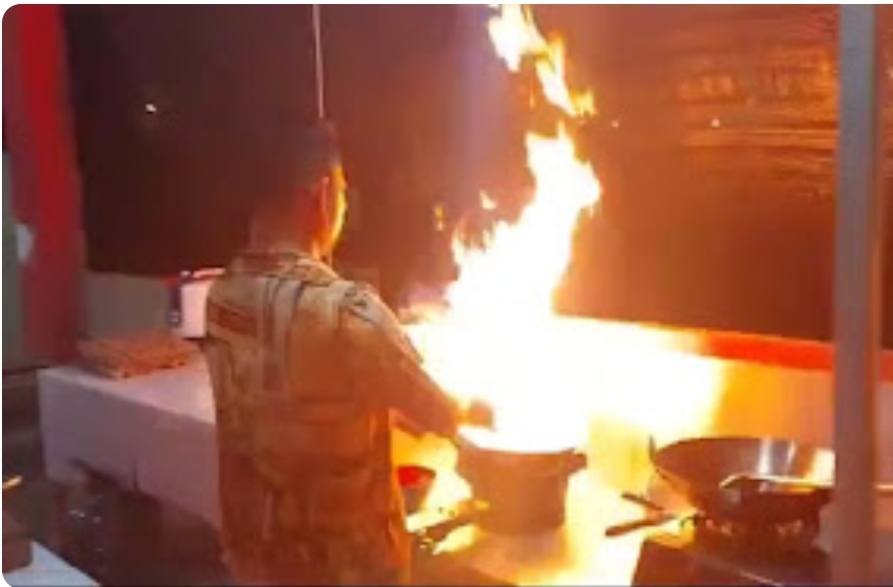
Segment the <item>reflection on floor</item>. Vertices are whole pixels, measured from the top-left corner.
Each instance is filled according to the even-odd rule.
[[[64,489],[44,477],[36,394],[33,373],[3,376],[3,478],[22,477],[21,485],[3,493],[3,506],[28,529],[31,537],[104,585],[225,585],[231,582],[221,562],[216,533],[202,520],[171,507],[121,493],[99,483],[93,483],[90,489]],[[58,495],[65,495],[66,507],[60,507]]]

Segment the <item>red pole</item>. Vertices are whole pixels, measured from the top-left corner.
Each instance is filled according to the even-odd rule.
[[[60,360],[72,356],[78,331],[82,261],[80,189],[67,84],[66,52],[60,7],[56,5],[15,5],[3,17],[3,116],[12,174],[13,206],[18,222],[27,226],[33,236],[33,248],[22,266],[23,329],[26,355],[35,360]]]

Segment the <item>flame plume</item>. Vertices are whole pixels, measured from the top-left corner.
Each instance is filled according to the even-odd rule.
[[[425,358],[427,371],[459,400],[482,399],[494,406],[496,434],[467,429],[463,432],[479,442],[493,441],[505,448],[528,452],[585,442],[591,418],[596,414],[631,423],[654,434],[672,434],[695,420],[714,395],[714,378],[698,366],[684,366],[661,353],[665,340],[644,328],[629,326],[623,330],[594,322],[556,317],[553,298],[571,259],[575,229],[582,214],[593,211],[601,196],[600,184],[590,164],[578,156],[568,122],[590,116],[594,110],[592,91],[571,89],[567,84],[564,44],[560,38],[547,39],[536,26],[529,8],[518,5],[496,5],[487,28],[496,54],[511,72],[532,72],[544,97],[553,107],[554,133],[527,132],[525,140],[528,166],[534,179],[534,195],[515,223],[498,222],[483,245],[472,246],[455,237],[451,248],[459,270],[458,278],[446,288],[447,312],[413,327],[410,333]],[[685,385],[687,390],[657,396],[662,376]],[[481,207],[491,210],[496,204],[482,194]],[[675,408],[685,415],[677,418],[667,416]]]

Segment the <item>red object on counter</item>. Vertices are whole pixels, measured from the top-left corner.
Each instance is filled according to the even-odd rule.
[[[405,465],[397,467],[396,475],[404,497],[404,501],[407,513],[413,513],[419,510],[423,504],[433,484],[436,477],[436,472],[432,469],[426,467],[415,465]]]
[[[414,465],[405,465],[397,467],[397,476],[400,486],[404,488],[421,487],[432,484],[436,474],[432,469],[425,467]]]

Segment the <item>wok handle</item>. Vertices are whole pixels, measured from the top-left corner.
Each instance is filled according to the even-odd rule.
[[[605,536],[609,538],[618,537],[640,529],[661,525],[672,520],[676,517],[668,514],[661,514],[659,515],[653,515],[635,520],[610,526],[605,531]]]
[[[657,448],[655,439],[653,435],[649,434],[648,437],[648,455],[650,460],[652,464],[655,464],[656,456],[657,452]]]

